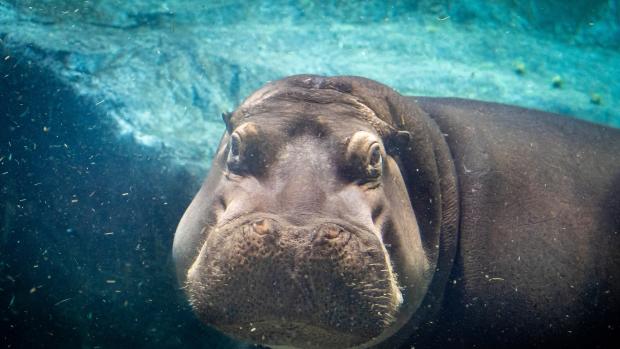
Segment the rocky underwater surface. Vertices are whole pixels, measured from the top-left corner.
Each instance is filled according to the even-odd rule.
[[[565,114],[620,128],[620,7],[617,1],[570,2],[555,0],[514,2],[510,1],[485,2],[395,1],[390,2],[282,1],[249,4],[232,1],[26,1],[0,1],[0,341],[14,347],[191,347],[218,348],[243,347],[205,328],[191,315],[174,278],[170,256],[174,228],[206,171],[224,126],[219,115],[234,108],[242,99],[265,82],[293,74],[360,75],[385,83],[408,95],[455,96],[508,103]]]
[[[404,94],[474,98],[520,105],[571,115],[601,123],[620,126],[619,100],[620,48],[619,9],[616,1],[574,2],[557,1],[525,2],[517,8],[509,7],[510,1],[500,1],[493,5],[475,2],[406,1],[359,3],[281,1],[240,5],[233,1],[171,1],[162,3],[149,1],[111,1],[91,2],[61,1],[0,1],[0,34],[4,64],[27,60],[46,67],[83,97],[91,98],[119,126],[119,132],[130,134],[141,143],[156,147],[165,147],[181,163],[204,167],[212,153],[222,130],[219,114],[234,108],[244,97],[267,81],[294,74],[361,75],[388,84]]]

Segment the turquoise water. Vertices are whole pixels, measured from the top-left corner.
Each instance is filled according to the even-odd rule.
[[[145,144],[167,147],[180,162],[203,168],[210,158],[222,128],[219,118],[221,112],[233,109],[244,97],[267,81],[298,73],[365,76],[392,86],[404,94],[474,98],[520,105],[569,115],[604,124],[620,126],[619,84],[616,77],[620,75],[620,41],[617,1],[579,2],[548,1],[498,2],[488,5],[481,2],[401,1],[349,2],[285,1],[245,4],[232,1],[102,2],[62,1],[7,1],[0,8],[0,28],[5,46],[19,59],[20,55],[42,62],[83,95],[90,97],[116,121],[122,132],[130,134]]]
[[[464,1],[282,1],[260,2],[212,1],[9,1],[0,1],[0,175],[2,179],[0,255],[0,341],[18,347],[176,347],[228,348],[237,345],[202,327],[188,310],[172,276],[170,257],[171,233],[207,168],[223,128],[220,112],[232,110],[252,91],[269,81],[293,74],[358,75],[378,80],[408,95],[452,96],[501,102],[545,110],[620,128],[620,4],[616,1]]]

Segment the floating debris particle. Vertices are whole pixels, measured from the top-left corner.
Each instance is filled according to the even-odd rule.
[[[46,126],[43,127],[43,132],[48,133],[50,131],[50,127]]]
[[[108,233],[104,233],[104,235],[114,235],[114,232],[106,232]]]
[[[602,103],[602,98],[600,94],[596,93],[592,93],[591,95],[590,102],[593,104],[597,105],[601,105]]]
[[[76,203],[80,200],[76,199],[73,199],[72,198],[71,203]]]
[[[526,67],[524,63],[519,61],[520,62],[515,62],[514,66],[514,70],[516,74],[521,76],[526,74]]]
[[[562,88],[564,82],[561,76],[559,75],[555,75],[552,79],[552,87],[558,89]]]
[[[108,279],[110,280],[106,280],[106,283],[111,284],[115,284],[116,282],[116,280],[112,279]]]
[[[54,306],[57,306],[68,301],[72,299],[73,298],[68,298],[64,299],[55,303]]]
[[[121,194],[122,196],[126,196],[130,194],[127,192]]]
[[[32,293],[36,292],[37,288],[36,287],[32,287],[29,292],[30,294],[34,294]]]

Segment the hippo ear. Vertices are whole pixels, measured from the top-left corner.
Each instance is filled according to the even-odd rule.
[[[222,118],[225,123],[228,134],[231,134],[233,130],[232,129],[231,120],[233,112],[225,112],[221,114]]]
[[[410,146],[412,138],[410,132],[406,131],[398,131],[389,136],[386,143],[385,142],[387,152],[390,154],[398,153],[408,149]]]

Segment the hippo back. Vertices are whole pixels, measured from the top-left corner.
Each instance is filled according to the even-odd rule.
[[[535,343],[560,345],[563,340],[571,346],[586,338],[605,340],[617,336],[614,331],[619,327],[620,257],[620,131],[555,114],[498,104],[451,98],[410,97],[410,101],[418,104],[439,126],[454,158],[461,199],[458,256],[446,294],[440,326],[442,341],[463,341],[467,344],[474,344],[483,337],[486,344],[502,344]]]

